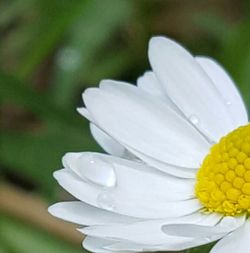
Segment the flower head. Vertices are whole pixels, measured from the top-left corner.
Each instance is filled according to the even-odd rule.
[[[136,86],[121,82],[106,80],[101,82],[99,88],[89,88],[83,94],[85,107],[77,110],[90,121],[91,132],[96,140],[108,154],[88,152],[76,153],[67,153],[63,158],[64,169],[56,171],[54,175],[60,185],[75,197],[78,201],[57,203],[48,209],[53,215],[80,225],[79,231],[87,235],[83,243],[84,247],[91,251],[100,253],[113,252],[170,251],[181,250],[220,240],[210,252],[215,253],[229,253],[233,252],[244,253],[250,248],[250,222],[248,218],[250,213],[250,127],[244,103],[233,82],[223,68],[213,60],[205,57],[194,57],[180,45],[169,39],[161,37],[151,38],[149,46],[149,58],[152,69],[139,78]]]

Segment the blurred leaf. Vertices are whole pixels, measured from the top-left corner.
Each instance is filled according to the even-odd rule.
[[[4,243],[0,237],[0,253],[10,253],[10,251],[9,251],[7,247],[6,249],[6,245],[5,247]]]
[[[231,74],[238,85],[245,101],[248,106],[248,109],[250,109],[250,70],[249,72],[250,66],[250,22],[243,22],[243,23],[233,27],[228,31],[225,37],[224,46],[223,50],[221,54],[222,61],[229,72]]]
[[[2,28],[12,22],[30,7],[31,3],[35,2],[35,0],[17,0],[13,1],[2,1],[0,4],[0,28]]]
[[[38,4],[40,4],[40,10],[41,12],[37,19],[33,22],[32,26],[32,30],[35,31],[34,37],[27,46],[27,54],[23,62],[18,71],[20,77],[25,77],[31,74],[37,66],[52,51],[63,37],[65,32],[75,21],[84,11],[86,3],[88,5],[89,0],[80,1],[60,0],[47,0],[43,1],[38,1]]]
[[[2,245],[0,247],[0,253],[7,253],[8,251],[4,249]]]
[[[43,232],[37,230],[22,223],[12,219],[4,216],[0,213],[0,235],[1,241],[11,249],[8,253],[14,252],[19,253],[35,253],[33,252],[40,253],[79,253],[84,252],[84,249],[77,248],[66,243],[61,240],[54,238],[50,235]],[[8,252],[2,251],[6,253]]]
[[[61,157],[67,152],[77,152],[97,149],[95,145],[88,139],[91,137],[85,138],[86,130],[81,133],[77,132],[70,132],[67,128],[60,125],[52,129],[46,129],[46,131],[40,132],[34,134],[30,133],[11,133],[5,131],[1,137],[1,142],[0,147],[1,151],[0,156],[0,160],[2,164],[18,172],[22,175],[27,176],[35,181],[33,183],[38,183],[39,189],[48,194],[50,194],[52,190],[56,185],[52,176],[52,172],[61,168]]]
[[[108,54],[103,56],[103,58],[98,60],[98,62],[95,62],[92,67],[92,65],[88,66],[88,68],[92,68],[91,72],[89,69],[90,74],[87,74],[83,73],[83,75],[87,83],[93,83],[97,84],[100,80],[105,79],[109,79],[110,77],[119,76],[127,69],[132,66],[133,66],[133,62],[131,54],[132,53],[128,50],[119,50],[117,51],[111,52]]]
[[[111,34],[129,18],[131,11],[131,1],[113,0],[105,0],[101,1],[97,0],[92,0],[86,7],[84,12],[71,29],[69,33],[67,41],[63,48],[57,53],[57,62],[53,84],[54,84],[53,96],[56,102],[62,106],[67,106],[71,105],[75,94],[80,84],[80,77],[85,77],[85,79],[94,74],[92,71],[95,71],[95,66],[93,66],[94,59],[102,60],[102,58],[96,57],[97,51],[105,45],[110,38]],[[115,51],[115,47],[110,47],[111,51]],[[117,68],[113,64],[112,67]]]
[[[197,26],[198,27],[207,33],[209,33],[210,36],[214,36],[219,39],[223,38],[222,37],[226,32],[229,28],[229,24],[228,23],[225,19],[226,18],[222,16],[210,11],[211,12],[206,11],[208,12],[195,13],[193,16],[194,21]]]
[[[50,102],[49,98],[44,95],[37,93],[27,86],[22,85],[19,81],[12,77],[0,72],[0,86],[2,91],[0,96],[3,100],[17,104],[20,104],[32,111],[44,121],[39,128],[32,132],[16,132],[4,130],[1,131],[0,156],[0,160],[2,164],[30,177],[38,183],[39,183],[40,189],[49,194],[55,185],[51,175],[53,171],[60,168],[61,164],[60,160],[63,154],[68,151],[98,150],[88,130],[88,123],[74,113],[74,116],[66,111],[60,110]]]
[[[4,101],[13,102],[20,105],[33,112],[40,118],[48,121],[57,122],[61,122],[66,125],[70,127],[81,129],[85,128],[86,130],[87,122],[79,119],[81,117],[77,117],[75,110],[70,111],[69,109],[63,109],[59,108],[52,102],[50,97],[45,94],[39,93],[34,90],[30,87],[24,84],[19,80],[13,76],[5,73],[0,70],[0,89],[1,87],[0,99]]]
[[[214,244],[209,244],[207,245],[206,245],[195,248],[187,250],[186,253],[209,253]]]

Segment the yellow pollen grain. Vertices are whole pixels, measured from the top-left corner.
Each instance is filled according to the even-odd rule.
[[[220,141],[211,148],[210,152],[204,160],[197,174],[197,180],[195,188],[196,195],[207,211],[212,212],[218,212],[222,214],[232,216],[240,214],[250,214],[250,124],[240,127],[222,138]]]

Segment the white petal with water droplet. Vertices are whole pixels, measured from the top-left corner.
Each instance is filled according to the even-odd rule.
[[[218,141],[223,136],[234,129],[234,125],[226,106],[219,95],[211,80],[202,68],[190,53],[177,43],[169,39],[162,37],[155,37],[150,40],[149,49],[149,59],[154,72],[168,95],[188,119],[192,115],[196,115],[200,122],[195,126],[212,141]]]
[[[248,119],[247,111],[242,98],[233,81],[226,71],[214,60],[206,57],[196,57],[196,59],[209,76],[213,82],[221,97],[221,100],[227,105],[227,109],[230,113],[230,115],[234,121],[235,125],[234,127],[236,128],[247,123]]]
[[[170,164],[178,165],[183,167],[198,168],[206,154],[209,152],[210,145],[198,131],[184,119],[168,106],[160,100],[156,100],[151,96],[146,93],[141,92],[137,87],[119,82],[106,81],[106,83],[103,82],[102,89],[88,89],[83,95],[85,104],[96,122],[106,132],[114,138],[120,143],[126,147],[127,145],[143,153],[151,156],[163,162]]]
[[[115,201],[113,195],[107,191],[104,191],[100,193],[97,197],[97,205],[101,208],[107,210],[113,211],[115,208]]]
[[[113,168],[112,165],[105,161],[105,158],[101,158],[97,160],[93,157],[91,153],[87,153],[84,155],[79,154],[81,153],[67,153],[63,158],[65,164],[74,171],[77,175],[90,181],[96,184],[106,187],[114,187],[116,182],[116,176]]]
[[[201,208],[199,201],[194,199],[193,180],[181,179],[158,172],[153,169],[142,164],[118,158],[95,154],[93,160],[97,161],[104,158],[114,170],[116,177],[116,183],[115,187],[104,187],[100,184],[92,184],[90,180],[86,181],[86,177],[75,173],[79,173],[77,168],[74,168],[75,164],[74,157],[78,160],[77,154],[68,155],[64,158],[64,162],[74,173],[68,169],[59,171],[54,174],[59,183],[70,193],[80,200],[92,205],[108,210],[112,210],[121,214],[142,218],[149,218],[172,217],[182,216],[193,212]],[[89,153],[79,155],[80,157],[89,156]]]

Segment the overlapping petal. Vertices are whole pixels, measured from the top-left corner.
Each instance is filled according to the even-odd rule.
[[[151,39],[149,49],[149,58],[153,71],[148,71],[137,80],[137,86],[109,80],[102,81],[99,88],[87,89],[83,95],[85,107],[78,108],[79,113],[89,120],[91,132],[95,139],[109,155],[89,152],[67,153],[63,158],[63,169],[53,173],[58,183],[78,200],[58,203],[49,208],[49,212],[57,217],[81,225],[79,231],[87,235],[82,246],[93,252],[102,253],[182,250],[220,240],[210,253],[242,253],[250,247],[250,221],[245,216],[227,217],[214,213],[210,214],[204,213],[194,191],[196,172],[213,144],[226,134],[237,127],[248,122],[247,112],[241,97],[232,80],[221,66],[211,59],[204,57],[194,57],[186,50],[174,41],[161,37]]]
[[[137,88],[131,85],[107,80],[101,89],[88,89],[83,95],[84,101],[96,124],[101,127],[104,131],[124,145],[144,153],[166,163],[189,168],[198,168],[202,160],[207,153],[210,145],[196,129],[172,109],[160,100],[156,100],[148,94],[142,92]]]
[[[214,60],[210,58],[204,57],[196,57],[196,59],[205,71],[211,80],[218,91],[221,97],[221,101],[223,101],[226,106],[229,113],[234,122],[234,128],[244,125],[248,122],[248,118],[247,111],[242,98],[233,81],[226,71]]]
[[[143,164],[130,161],[123,159],[105,155],[89,153],[69,153],[64,157],[63,162],[66,168],[55,172],[55,177],[58,181],[60,185],[78,199],[96,207],[107,209],[120,214],[141,218],[150,218],[175,217],[186,215],[194,212],[200,209],[200,205],[198,200],[194,198],[193,188],[194,181],[190,179],[181,179],[171,176],[165,175]]]
[[[162,37],[156,37],[151,39],[149,47],[149,58],[154,72],[168,95],[183,113],[195,126],[198,129],[207,136],[210,140],[215,142],[219,140],[221,137],[234,129],[234,124],[227,109],[226,101],[223,101],[220,96],[212,81],[203,69],[191,54],[178,44],[172,40]]]

